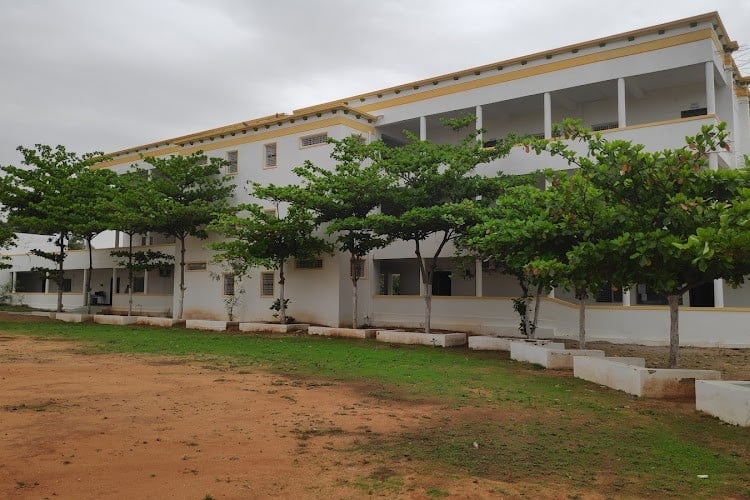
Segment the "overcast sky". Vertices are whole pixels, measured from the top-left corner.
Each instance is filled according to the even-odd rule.
[[[349,0],[0,0],[0,165],[20,163],[16,145],[62,144],[74,152],[112,151],[331,100],[556,47],[717,10],[732,38],[746,48],[750,42],[750,0],[379,0],[368,2]],[[745,75],[750,74],[750,50],[742,54]]]

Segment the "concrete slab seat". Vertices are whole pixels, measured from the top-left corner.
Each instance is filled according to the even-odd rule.
[[[307,331],[307,334],[314,335],[349,338],[370,339],[375,339],[376,329],[364,329],[342,328],[338,328],[315,326],[310,326]]]
[[[643,358],[609,358],[575,357],[574,362],[574,376],[589,381],[643,398],[668,399],[694,399],[696,391],[695,379],[710,380],[720,380],[721,376],[720,371],[710,370],[680,369],[667,369],[645,368]]]
[[[467,341],[467,337],[465,333],[437,333],[427,334],[420,332],[416,332],[389,330],[377,330],[375,337],[376,341],[391,343],[421,345],[448,347],[465,345]]]
[[[696,409],[716,417],[725,422],[745,427],[750,427],[750,381],[729,381],[695,380],[695,389]]]
[[[94,323],[98,324],[119,325],[130,325],[136,323],[138,318],[137,316],[127,316],[111,315],[97,314],[93,316]]]
[[[241,322],[239,325],[239,331],[247,333],[270,333],[274,334],[297,333],[306,333],[310,325],[298,323],[285,324],[254,322]]]
[[[164,327],[168,328],[178,326],[184,326],[186,322],[185,320],[176,319],[163,317],[138,316],[136,323],[139,325],[144,325],[153,326]]]
[[[468,337],[468,348],[475,350],[486,350],[509,351],[511,342],[522,342],[534,345],[546,345],[554,342],[550,340],[538,339],[526,339],[515,337],[495,337],[480,335],[477,335]],[[553,343],[563,348],[564,348],[564,344],[558,343]]]
[[[204,331],[218,331],[220,332],[227,331],[228,327],[228,321],[203,320],[193,319],[189,319],[185,321],[185,328],[190,329],[194,329]]]
[[[566,350],[563,343],[551,343],[540,345],[536,345],[525,342],[511,342],[510,358],[514,360],[527,362],[543,366],[548,369],[573,369],[573,359],[577,357],[586,356],[590,356],[603,358],[605,355],[604,351],[598,350],[582,350],[576,349]]]
[[[74,323],[93,322],[93,315],[88,314],[76,313],[56,313],[53,319],[60,321]]]

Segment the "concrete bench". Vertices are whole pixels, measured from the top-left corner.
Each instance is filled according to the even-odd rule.
[[[377,341],[390,343],[422,345],[446,347],[466,345],[467,337],[465,333],[427,334],[420,332],[413,332],[389,330],[377,330],[375,338]]]
[[[310,326],[307,330],[307,334],[314,335],[349,338],[370,339],[375,338],[376,330],[374,329],[337,328],[316,326]]]
[[[185,320],[185,327],[188,329],[194,329],[204,331],[227,331],[227,321],[203,320],[191,319]]]
[[[540,345],[524,342],[511,342],[511,359],[537,364],[549,369],[573,369],[573,361],[575,357],[588,356],[603,358],[605,355],[604,351],[598,350],[565,350],[564,344],[552,343]]]
[[[138,317],[134,316],[107,315],[102,314],[98,314],[93,316],[94,323],[100,324],[117,325],[131,325],[136,323]]]
[[[176,319],[165,317],[160,317],[138,316],[136,323],[140,325],[156,326],[161,327],[171,327],[183,325],[185,324],[185,320]]]
[[[750,381],[729,381],[695,380],[695,389],[696,409],[716,417],[725,422],[745,427],[750,427]]]
[[[500,337],[495,337],[478,335],[468,337],[468,348],[475,350],[486,350],[509,351],[511,342],[523,342],[535,345],[546,345],[554,342],[549,340],[531,339]],[[556,345],[564,348],[564,344],[558,343],[553,343]]]
[[[298,323],[287,324],[252,322],[241,322],[239,325],[239,331],[247,333],[271,333],[275,334],[296,333],[303,333],[307,332],[310,325]]]
[[[576,357],[574,361],[574,376],[633,395],[644,398],[669,399],[695,399],[695,379],[720,380],[721,376],[720,372],[712,370],[676,369],[666,369],[644,368],[642,358],[618,358],[614,360],[610,358]]]
[[[88,314],[76,313],[56,313],[54,319],[65,322],[76,323],[80,323],[89,322],[93,321],[93,315]]]

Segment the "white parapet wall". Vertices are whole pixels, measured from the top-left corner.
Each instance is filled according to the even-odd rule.
[[[308,334],[313,335],[350,338],[369,339],[375,339],[376,329],[363,329],[341,328],[314,326],[310,326],[307,331]]]
[[[665,369],[647,368],[641,366],[642,358],[608,358],[574,357],[574,376],[633,395],[644,398],[667,399],[693,399],[695,395],[695,380],[720,380],[721,376],[720,371],[710,370],[678,369]]]
[[[193,329],[205,331],[227,331],[227,321],[201,320],[191,319],[185,320],[185,327],[189,329]]]
[[[137,324],[142,325],[154,326],[163,327],[170,328],[168,327],[180,326],[185,324],[185,320],[176,319],[163,317],[137,316]]]
[[[271,323],[245,322],[241,322],[239,325],[239,331],[247,333],[271,333],[275,334],[296,333],[303,333],[307,332],[310,325],[302,323],[285,324]]]
[[[444,347],[460,346],[465,345],[467,341],[467,337],[465,333],[426,334],[419,332],[413,332],[393,330],[377,330],[375,339],[381,342],[435,346]]]
[[[110,315],[98,314],[93,317],[94,322],[99,324],[118,325],[127,325],[136,324],[138,317],[136,316],[128,316]]]
[[[730,381],[696,380],[695,389],[696,409],[716,417],[728,423],[745,427],[750,427],[750,381]]]

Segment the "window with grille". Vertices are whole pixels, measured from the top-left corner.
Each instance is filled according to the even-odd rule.
[[[228,296],[235,296],[235,276],[232,274],[223,274],[223,295]]]
[[[226,155],[227,167],[227,174],[234,174],[238,173],[238,151],[228,151]]]
[[[276,143],[270,143],[264,145],[264,167],[268,168],[277,167],[277,147]]]
[[[703,107],[704,108],[694,108],[686,110],[681,111],[681,118],[686,118],[690,117],[707,115],[707,108]]]
[[[261,296],[266,297],[273,297],[275,294],[274,286],[275,272],[262,272],[261,275]]]
[[[189,271],[204,271],[208,268],[206,262],[189,262],[191,263],[186,263],[186,269]]]
[[[592,131],[596,132],[597,131],[601,131],[614,129],[619,128],[619,123],[616,121],[613,121],[609,122],[605,122],[597,124],[592,125]]]
[[[320,269],[323,267],[323,263],[322,259],[299,259],[295,261],[295,267],[298,269]]]
[[[300,147],[307,147],[314,146],[326,143],[328,138],[327,132],[311,135],[300,138]]]

